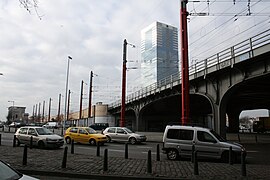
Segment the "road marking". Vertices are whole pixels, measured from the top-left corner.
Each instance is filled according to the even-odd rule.
[[[126,152],[124,150],[120,150],[110,149],[108,151],[123,152]]]
[[[246,151],[249,153],[256,153],[260,151],[258,151]]]
[[[152,155],[155,155],[157,153],[155,152],[151,152]],[[148,152],[141,152],[144,154],[148,154]]]
[[[136,146],[136,148],[137,148],[146,149],[144,148],[148,149],[152,149],[154,147],[144,146]]]

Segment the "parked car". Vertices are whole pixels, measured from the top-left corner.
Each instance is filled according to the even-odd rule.
[[[125,127],[107,127],[103,132],[103,134],[107,136],[108,142],[115,141],[121,141],[130,142],[132,144],[140,143],[141,142],[145,142],[147,138],[146,137],[145,135],[137,134],[129,129]]]
[[[229,150],[232,146],[232,156],[234,161],[240,160],[241,152],[245,152],[245,148],[241,145],[237,143],[228,142],[217,134],[214,130],[206,128],[200,127],[191,126],[171,125],[167,125],[164,132],[163,141],[163,153],[167,154],[167,158],[171,160],[176,160],[178,157],[183,156],[191,157],[192,153],[192,147],[194,144],[195,149],[198,153],[198,157],[209,158],[214,158],[219,159],[220,157],[223,161],[227,162],[229,158]]]
[[[19,128],[26,125],[25,123],[21,122],[13,122],[7,126],[10,126],[8,127]]]
[[[65,131],[65,135],[64,137],[66,141],[67,144],[70,144],[73,139],[75,141],[73,142],[84,143],[88,143],[91,145],[96,145],[97,143],[104,144],[106,141],[107,143],[107,138],[105,135],[97,133],[95,130],[89,127],[70,127]]]
[[[63,137],[53,133],[53,132],[46,128],[35,126],[26,126],[18,129],[15,134],[17,143],[18,145],[23,144],[30,144],[31,136],[33,137],[33,146],[36,146],[40,148],[58,148],[64,145],[64,141]]]
[[[3,180],[39,180],[35,178],[27,175],[25,175],[19,172],[6,163],[4,161],[0,160],[0,175],[1,175],[0,179]]]
[[[47,122],[47,123],[42,126],[42,127],[52,129],[58,129],[60,127],[58,123],[59,122]]]
[[[109,124],[107,123],[95,123],[89,126],[89,127],[93,128],[95,130],[105,130],[108,126],[109,128]]]

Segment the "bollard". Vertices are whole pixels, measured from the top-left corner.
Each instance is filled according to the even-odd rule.
[[[27,165],[27,145],[24,145],[23,158],[23,165]]]
[[[33,145],[33,136],[31,136],[30,141],[30,149],[32,149]]]
[[[16,147],[16,135],[14,135],[13,142],[13,147]]]
[[[255,134],[255,142],[257,143],[258,142],[257,138],[257,134]]]
[[[156,161],[160,161],[160,151],[159,144],[157,144],[157,148],[156,157]]]
[[[125,143],[125,159],[128,159],[128,143]]]
[[[195,149],[195,145],[193,143],[192,148],[191,161],[193,164],[194,162],[194,155]]]
[[[147,165],[147,173],[152,173],[152,167],[151,154],[151,150],[148,151]]]
[[[108,169],[108,149],[105,149],[104,152],[104,158],[103,167],[103,171],[107,171]]]
[[[196,150],[194,153],[194,158],[193,156],[194,162],[194,175],[199,175],[198,166],[197,152]]]
[[[100,144],[101,143],[97,142],[97,147],[96,156],[100,156]]]
[[[241,174],[242,176],[246,176],[246,161],[245,163],[246,152],[241,152]]]
[[[65,147],[64,152],[62,163],[62,168],[66,168],[67,159],[67,155],[68,147]]]
[[[74,154],[74,139],[72,139],[71,142],[71,154]]]
[[[230,145],[229,150],[229,164],[232,165],[233,164],[232,159],[233,159],[232,156],[233,152],[232,151],[232,147]]]
[[[239,132],[238,134],[238,141],[241,142]]]
[[[1,145],[1,137],[2,135],[0,133],[0,147]]]

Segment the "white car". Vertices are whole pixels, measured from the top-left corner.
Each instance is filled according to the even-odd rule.
[[[0,179],[3,180],[39,180],[33,177],[31,177],[27,175],[22,174],[14,169],[10,166],[4,162],[0,160],[0,175],[1,175]]]
[[[147,138],[146,137],[145,135],[138,134],[134,132],[127,128],[123,127],[107,127],[103,132],[103,134],[107,136],[107,138],[108,142],[113,141],[119,141],[130,142],[132,144],[140,143],[141,142],[145,142]]]
[[[64,138],[56,134],[55,134],[51,131],[49,129],[37,126],[26,126],[18,129],[15,134],[17,143],[18,145],[23,144],[30,144],[31,136],[33,139],[33,146],[36,146],[40,148],[46,148],[44,147],[51,148],[58,148],[64,145]]]

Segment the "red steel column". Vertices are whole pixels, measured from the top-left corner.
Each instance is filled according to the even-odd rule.
[[[123,46],[123,64],[122,81],[122,98],[121,109],[120,126],[123,127],[125,126],[125,104],[126,88],[126,65],[127,59],[126,61],[127,46],[127,42],[125,38]]]
[[[181,0],[181,9],[180,22],[181,46],[181,60],[182,68],[181,66],[182,78],[182,85],[181,83],[182,89],[182,116],[181,120],[182,124],[183,125],[187,123],[189,119],[189,80],[188,53],[188,44],[187,25],[187,17],[188,13],[186,9],[187,4],[188,0]]]

